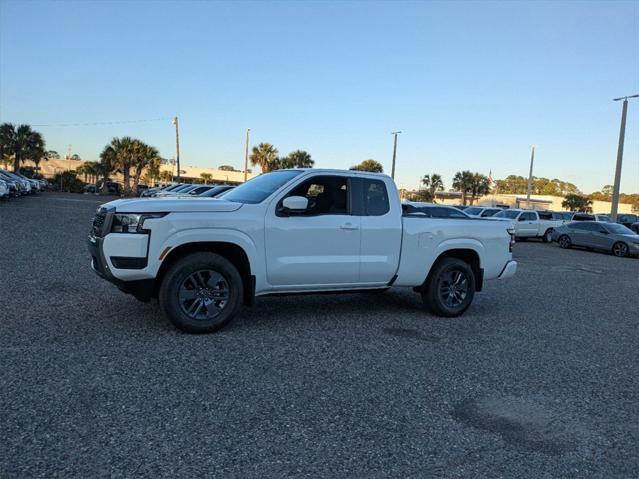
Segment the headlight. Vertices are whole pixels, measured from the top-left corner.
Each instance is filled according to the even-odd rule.
[[[145,233],[148,231],[143,229],[144,221],[150,218],[159,218],[164,216],[168,213],[147,213],[143,214],[129,213],[116,213],[113,217],[111,232],[116,233]]]

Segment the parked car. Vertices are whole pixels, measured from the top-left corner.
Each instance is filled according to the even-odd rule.
[[[639,218],[637,215],[633,214],[618,214],[617,219],[617,223],[624,225],[624,226],[629,227],[633,224],[639,222]]]
[[[515,233],[515,237],[521,239],[536,238],[540,238],[546,243],[551,242],[554,228],[563,224],[565,220],[559,219],[553,219],[551,214],[549,219],[541,219],[539,212],[531,210],[511,209],[501,211],[493,216],[494,219],[509,220],[513,222]]]
[[[27,180],[22,178],[14,173],[1,169],[0,170],[0,175],[2,175],[2,178],[12,180],[16,184],[17,190],[19,195],[25,195],[31,193],[31,184]]]
[[[572,219],[575,213],[574,212],[566,211],[553,211],[553,218],[558,219],[560,219],[565,222],[569,222],[573,220]]]
[[[84,188],[84,192],[88,194],[96,194],[98,191],[97,186],[94,184],[86,184]]]
[[[10,195],[10,190],[8,185],[4,180],[0,179],[0,198],[8,198]]]
[[[0,180],[4,181],[6,184],[9,190],[9,197],[16,197],[20,195],[20,191],[18,187],[18,183],[8,175],[4,175],[1,170],[0,173]]]
[[[635,233],[639,235],[639,222],[635,222],[637,223],[633,223],[630,227],[631,230],[635,232]]]
[[[198,186],[197,185],[189,184],[185,184],[183,183],[171,188],[166,189],[156,193],[154,196],[156,197],[160,197],[175,196],[180,193],[185,193]]]
[[[503,210],[501,208],[493,207],[480,207],[474,206],[476,207],[470,207],[463,210],[467,215],[478,217],[490,217]]]
[[[121,187],[119,183],[115,182],[107,181],[109,182],[102,182],[99,186],[98,191],[101,193],[106,193],[112,195],[120,196],[121,192]]]
[[[430,203],[414,202],[406,202],[402,204],[403,212],[406,214],[419,215],[431,218],[449,218],[468,219],[472,219],[472,217],[464,212],[455,207]]]
[[[229,185],[218,185],[213,188],[209,190],[198,195],[200,197],[210,197],[208,198],[218,197],[222,195],[228,191],[236,187]]]
[[[479,219],[438,218],[403,211],[395,184],[389,176],[367,172],[300,168],[276,171],[260,175],[224,194],[223,198],[209,201],[198,198],[124,199],[106,203],[96,213],[88,241],[92,267],[98,275],[144,301],[157,296],[163,312],[178,329],[193,333],[206,333],[220,329],[235,317],[243,303],[252,304],[256,296],[291,293],[374,291],[395,286],[410,286],[420,293],[433,314],[449,317],[460,316],[470,305],[476,291],[481,291],[484,279],[505,279],[515,275],[517,263],[512,260],[511,237],[504,222]]]
[[[610,222],[610,218],[609,215],[603,214],[595,214],[594,217],[595,217],[595,221],[602,222]]]
[[[639,237],[630,229],[620,224],[591,221],[577,221],[555,228],[552,237],[562,248],[569,248],[576,246],[608,252],[620,257],[635,255],[639,255]]]
[[[187,192],[186,195],[194,196],[198,196],[214,188],[216,186],[214,185],[199,185]],[[179,195],[182,196],[182,194]]]

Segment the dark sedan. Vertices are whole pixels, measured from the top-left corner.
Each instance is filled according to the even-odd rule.
[[[594,221],[578,221],[555,227],[551,238],[558,243],[561,248],[570,248],[574,246],[603,251],[611,253],[618,257],[635,256],[639,256],[639,237],[631,229],[619,224],[598,222]]]

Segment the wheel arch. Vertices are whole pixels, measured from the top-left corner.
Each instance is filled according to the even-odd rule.
[[[178,260],[188,254],[196,252],[208,252],[217,254],[226,258],[236,267],[243,281],[244,302],[251,305],[254,297],[255,283],[248,254],[243,247],[235,243],[223,241],[197,241],[181,244],[171,249],[164,258],[156,275],[154,294],[157,297],[158,290],[168,269]]]
[[[418,289],[421,289],[427,285],[431,277],[433,271],[438,263],[447,258],[454,258],[459,259],[469,264],[475,277],[475,291],[480,292],[483,287],[483,270],[481,267],[480,255],[475,249],[461,247],[445,250],[436,258],[431,267],[427,276],[422,284]]]

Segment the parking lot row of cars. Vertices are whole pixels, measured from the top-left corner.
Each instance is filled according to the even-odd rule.
[[[639,256],[639,217],[635,214],[618,214],[616,223],[611,222],[610,216],[603,214],[594,214],[543,210],[505,209],[485,207],[459,207],[467,214],[472,217],[512,220],[516,239],[523,240],[536,237],[547,243],[556,242],[563,248],[582,247],[611,253],[618,257]]]
[[[47,180],[41,179],[35,179],[29,178],[19,173],[10,172],[0,168],[0,198],[13,198],[30,194],[34,194],[39,191],[43,191],[48,188],[48,184]]]
[[[563,248],[580,247],[607,252],[619,257],[639,256],[639,218],[634,214],[619,214],[616,223],[611,223],[609,215],[551,211],[545,210],[532,210],[486,207],[477,207],[451,206],[412,202],[404,202],[407,206],[418,207],[421,214],[434,218],[454,218],[483,219],[487,221],[506,221],[511,223],[510,230],[515,239],[521,241],[536,238],[546,243],[556,242]]]
[[[145,190],[140,193],[141,197],[159,198],[174,197],[217,197],[234,188],[232,185],[219,185],[213,184],[209,185],[199,184],[176,183],[168,185],[151,188]]]

